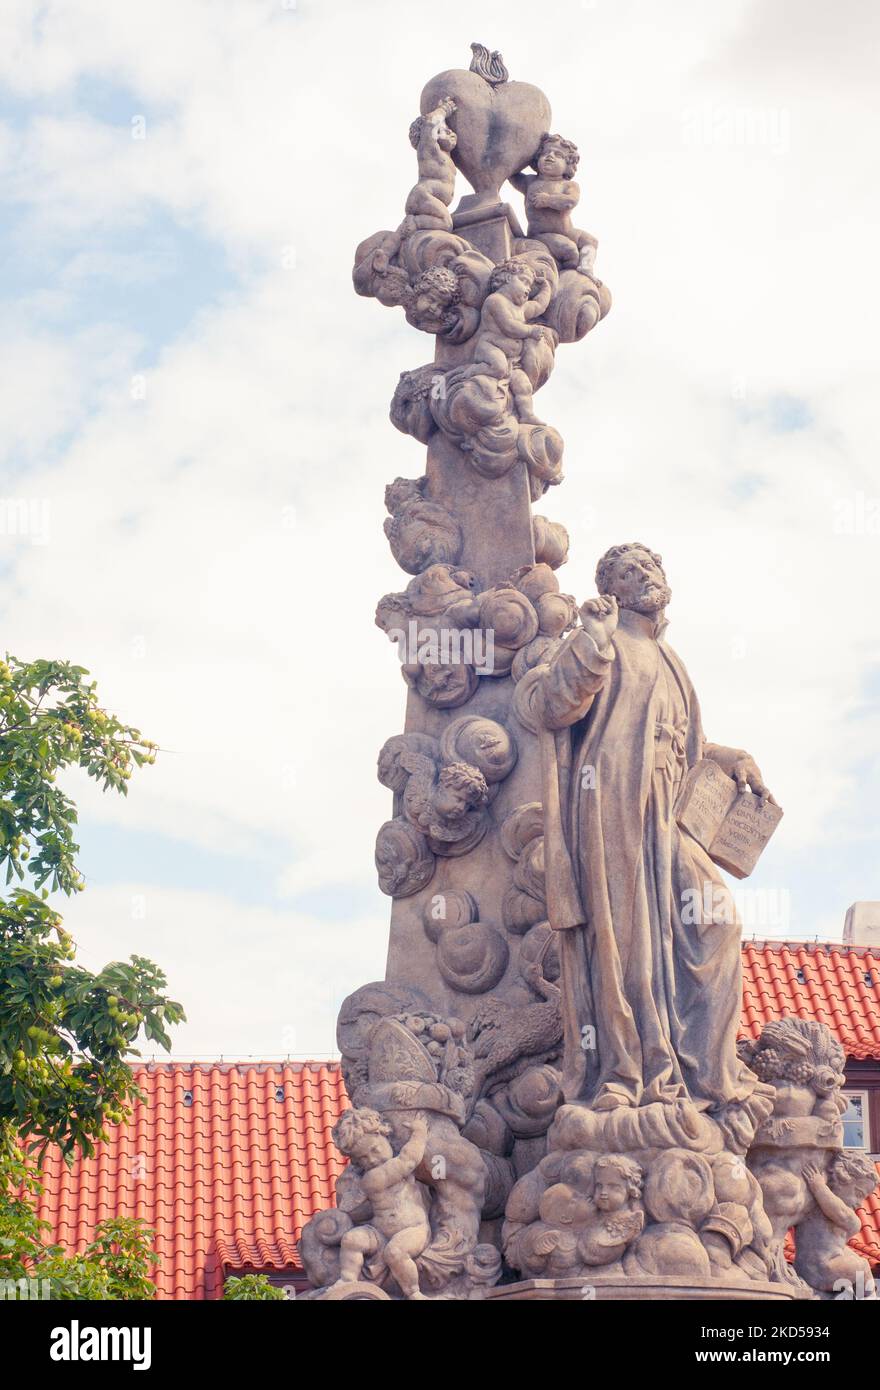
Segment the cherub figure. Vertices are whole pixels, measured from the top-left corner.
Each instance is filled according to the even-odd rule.
[[[365,1261],[369,1260],[373,1274],[387,1266],[407,1300],[424,1300],[415,1259],[427,1247],[431,1232],[425,1205],[413,1173],[424,1155],[427,1138],[427,1126],[423,1118],[413,1119],[409,1137],[395,1157],[388,1138],[391,1128],[374,1109],[362,1108],[345,1111],[333,1132],[334,1143],[360,1172],[362,1189],[372,1206],[372,1223],[354,1227],[343,1235],[340,1247],[340,1273],[335,1285],[360,1281]]]
[[[815,1209],[797,1225],[795,1269],[820,1294],[830,1298],[834,1294],[872,1299],[876,1297],[876,1288],[868,1263],[845,1243],[860,1232],[860,1222],[855,1212],[877,1185],[878,1177],[874,1161],[864,1154],[844,1151],[838,1153],[831,1162],[826,1178],[816,1163],[805,1165],[802,1175],[815,1202]]]
[[[561,269],[575,269],[592,278],[597,245],[596,237],[572,225],[571,213],[580,200],[580,188],[573,180],[580,157],[576,145],[558,135],[545,133],[532,163],[535,175],[519,173],[511,177],[510,182],[525,198],[528,237],[542,241],[551,252]]]
[[[551,284],[522,257],[513,257],[497,265],[490,278],[490,292],[483,304],[475,343],[473,363],[462,372],[462,379],[487,375],[501,381],[508,380],[520,423],[541,424],[534,414],[531,377],[537,375],[537,365],[534,358],[535,344],[545,340],[555,343],[551,330],[531,322],[546,312],[552,293]],[[538,290],[530,299],[534,287]]]
[[[568,1183],[559,1182],[548,1187],[541,1197],[539,1205],[539,1219],[523,1234],[522,1253],[528,1263],[529,1270],[557,1276],[572,1273],[578,1266],[578,1234],[588,1216],[590,1208],[589,1199]]]
[[[480,819],[489,799],[488,786],[482,772],[470,765],[459,761],[438,768],[433,759],[418,752],[407,750],[401,755],[400,762],[410,773],[403,797],[404,814],[434,842],[451,844],[468,837],[474,830],[476,820]]]
[[[608,1154],[597,1157],[593,1169],[593,1189],[589,1214],[580,1232],[578,1249],[581,1260],[587,1265],[604,1265],[619,1259],[627,1247],[642,1231],[644,1224],[644,1211],[640,1204],[643,1176],[640,1164],[623,1155]]]
[[[444,266],[435,266],[425,271],[419,276],[406,295],[404,304],[406,320],[413,326],[424,332],[439,334],[450,331],[457,321],[456,312],[461,296],[460,282],[454,271]]]
[[[594,1158],[591,1154],[574,1152],[563,1165],[559,1180],[547,1187],[538,1201],[538,1217],[519,1233],[516,1239],[516,1267],[531,1275],[571,1273],[585,1266],[609,1266],[620,1260],[631,1243],[643,1230],[645,1218],[641,1202],[643,1175],[640,1165],[624,1155],[608,1154]]]
[[[417,151],[419,178],[407,197],[405,213],[412,218],[415,229],[437,228],[450,231],[453,226],[449,206],[453,196],[456,171],[451,155],[458,138],[445,121],[457,109],[452,98],[445,98],[424,117],[419,117],[412,123],[409,133],[410,142]]]

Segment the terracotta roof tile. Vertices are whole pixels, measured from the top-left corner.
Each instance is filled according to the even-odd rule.
[[[839,1039],[850,1056],[856,1059],[880,1058],[880,954],[865,948],[831,944],[821,945],[781,942],[745,942],[743,946],[743,998],[741,1036],[757,1037],[766,1023],[790,1014],[826,1022]]]
[[[347,1103],[338,1063],[232,1064],[162,1063],[137,1065],[134,1077],[147,1096],[127,1128],[113,1129],[92,1160],[77,1159],[69,1170],[56,1152],[47,1155],[39,1214],[51,1224],[51,1236],[70,1248],[83,1249],[101,1218],[114,1215],[140,1216],[157,1230],[156,1248],[163,1261],[155,1276],[159,1298],[207,1299],[219,1297],[225,1272],[244,1268],[300,1270],[296,1247],[302,1226],[315,1211],[332,1204],[335,1179],[344,1166],[330,1139],[330,1130]],[[184,1092],[192,1091],[193,1105],[183,1105]],[[283,1100],[275,1099],[278,1086],[284,1089]]]

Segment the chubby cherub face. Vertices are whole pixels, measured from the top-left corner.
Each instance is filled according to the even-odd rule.
[[[597,1209],[604,1212],[614,1212],[622,1210],[627,1205],[628,1195],[627,1185],[620,1173],[610,1166],[597,1165],[595,1172],[594,1199]]]
[[[450,303],[450,296],[439,287],[432,285],[425,285],[413,299],[412,312],[421,319],[428,320],[441,319],[448,308]]]
[[[448,784],[441,779],[436,787],[433,798],[435,808],[440,815],[448,819],[460,818],[468,811],[470,803],[467,791],[462,787]]]
[[[517,307],[524,305],[529,298],[533,281],[533,276],[528,270],[524,269],[511,274],[504,284],[499,288]]]
[[[372,1169],[393,1158],[393,1150],[387,1138],[379,1133],[365,1134],[352,1146],[351,1155],[354,1162],[363,1169]]]
[[[537,171],[541,177],[551,179],[560,179],[565,176],[567,161],[562,151],[558,145],[548,142],[544,146],[537,162]]]

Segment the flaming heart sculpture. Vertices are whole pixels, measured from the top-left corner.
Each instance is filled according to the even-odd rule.
[[[477,194],[474,206],[498,203],[500,189],[505,181],[529,164],[551,122],[551,106],[543,92],[532,84],[510,80],[498,53],[491,54],[481,45],[473,44],[474,59],[469,70],[453,69],[442,72],[429,81],[422,92],[420,107],[423,118],[445,98],[452,98],[456,109],[447,122],[458,138],[451,157]]]

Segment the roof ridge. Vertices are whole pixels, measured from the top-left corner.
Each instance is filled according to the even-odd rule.
[[[314,1058],[299,1060],[288,1058],[253,1060],[247,1058],[210,1060],[204,1059],[157,1059],[140,1057],[132,1060],[129,1064],[132,1070],[159,1073],[189,1072],[206,1073],[219,1072],[225,1075],[233,1071],[242,1072],[254,1071],[263,1074],[270,1071],[288,1071],[298,1074],[308,1071],[320,1073],[328,1071],[339,1074],[342,1062],[337,1058],[322,1059]]]

